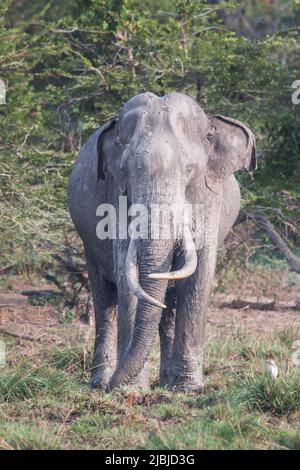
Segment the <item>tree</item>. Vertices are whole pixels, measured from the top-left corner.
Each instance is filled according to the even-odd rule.
[[[299,131],[300,121],[298,109],[291,101],[291,83],[300,77],[298,48],[300,8],[296,1],[289,0],[278,2],[280,19],[268,2],[254,2],[180,0],[156,2],[132,0],[66,0],[6,0],[1,3],[0,51],[0,75],[8,84],[7,106],[0,106],[1,233],[2,237],[1,262],[8,265],[13,258],[20,264],[49,263],[49,253],[58,252],[67,237],[73,237],[66,213],[65,189],[67,177],[81,143],[92,130],[114,115],[130,96],[148,89],[159,95],[173,91],[183,91],[195,97],[208,112],[231,115],[247,123],[257,133],[260,158],[259,169],[254,182],[244,176],[239,177],[244,189],[245,202],[255,206],[275,206],[278,210],[271,217],[274,223],[280,209],[282,219],[289,222],[289,234],[296,243],[299,213],[293,208],[286,210],[287,198],[293,197],[297,205],[299,178]],[[260,26],[272,22],[272,29]]]

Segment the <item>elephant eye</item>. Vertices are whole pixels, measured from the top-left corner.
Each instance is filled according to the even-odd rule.
[[[189,164],[188,166],[187,164],[186,170],[186,174],[187,176],[191,176],[191,175],[193,172],[195,168],[195,165],[193,164]]]
[[[214,134],[208,133],[206,137],[206,139],[210,142],[214,141],[213,140],[213,135]]]

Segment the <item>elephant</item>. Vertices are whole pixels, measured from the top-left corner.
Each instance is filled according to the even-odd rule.
[[[207,310],[214,277],[218,248],[231,229],[239,213],[241,199],[239,185],[234,175],[237,170],[256,170],[256,150],[255,137],[249,128],[238,120],[220,115],[208,116],[194,99],[187,94],[175,92],[160,97],[145,91],[129,99],[115,117],[94,132],[82,147],[68,183],[68,203],[70,215],[83,243],[95,312],[95,340],[90,387],[110,391],[121,384],[145,388],[149,386],[148,369],[149,356],[158,335],[160,340],[160,385],[174,391],[197,391],[203,388],[202,364]],[[106,204],[116,207],[120,216],[120,196],[127,198],[130,205],[148,207],[152,204],[177,205],[192,204],[203,206],[203,243],[196,247],[193,220],[188,224],[177,218],[176,236],[163,238],[120,236],[118,230],[114,237],[99,238],[96,227],[99,222],[99,206]],[[122,224],[117,216],[117,228]]]

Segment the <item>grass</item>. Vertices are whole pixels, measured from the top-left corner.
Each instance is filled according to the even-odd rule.
[[[276,336],[255,340],[238,328],[226,338],[220,330],[210,329],[205,358],[205,388],[202,394],[174,394],[162,389],[154,388],[147,392],[140,393],[139,400],[132,400],[132,391],[125,387],[108,394],[101,392],[89,392],[87,385],[88,375],[83,369],[83,341],[79,334],[65,327],[60,327],[64,335],[71,335],[62,347],[36,343],[29,354],[24,354],[16,341],[9,340],[7,366],[0,368],[0,449],[232,449],[274,449],[279,448],[300,449],[300,374],[295,367],[289,364],[295,333],[294,329],[286,329]],[[279,379],[273,382],[266,374],[266,363],[271,355],[277,363],[280,371]],[[156,351],[151,359],[152,383],[157,379]]]
[[[242,384],[242,389],[245,394],[245,400],[250,410],[255,409],[264,412],[271,413],[276,416],[288,416],[296,412],[300,412],[300,373],[296,371],[274,381],[267,375],[255,375],[247,377]]]

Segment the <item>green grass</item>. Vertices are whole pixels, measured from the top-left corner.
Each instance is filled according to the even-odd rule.
[[[205,357],[205,388],[203,393],[176,394],[157,388],[141,393],[139,400],[129,400],[132,390],[127,387],[121,388],[110,394],[95,391],[90,393],[87,386],[88,373],[83,370],[83,355],[82,338],[77,334],[75,339],[70,337],[64,346],[45,346],[41,343],[34,344],[34,356],[22,354],[12,339],[8,345],[8,364],[0,369],[0,448],[23,449],[275,449],[300,449],[300,373],[289,362],[295,333],[293,329],[287,329],[273,337],[256,340],[237,328],[228,338],[219,330],[210,329]],[[280,371],[280,377],[272,382],[266,373],[267,360],[271,355],[277,363]],[[157,377],[156,351],[151,360],[151,379],[154,384]],[[61,327],[64,335],[68,335],[68,329]]]
[[[7,370],[1,373],[0,374],[0,401],[10,401],[32,399],[38,396],[43,396],[49,394],[59,397],[63,394],[70,393],[71,390],[75,388],[74,378],[63,372],[55,368],[53,368],[48,364],[39,368],[37,367],[32,367],[32,363],[28,363],[28,361],[25,361],[13,370]]]
[[[288,416],[298,411],[300,414],[300,373],[298,371],[284,375],[283,377],[273,381],[268,375],[255,375],[246,377],[242,384],[242,389],[245,393],[245,401],[250,409],[256,409],[263,412],[271,413],[276,416]]]

